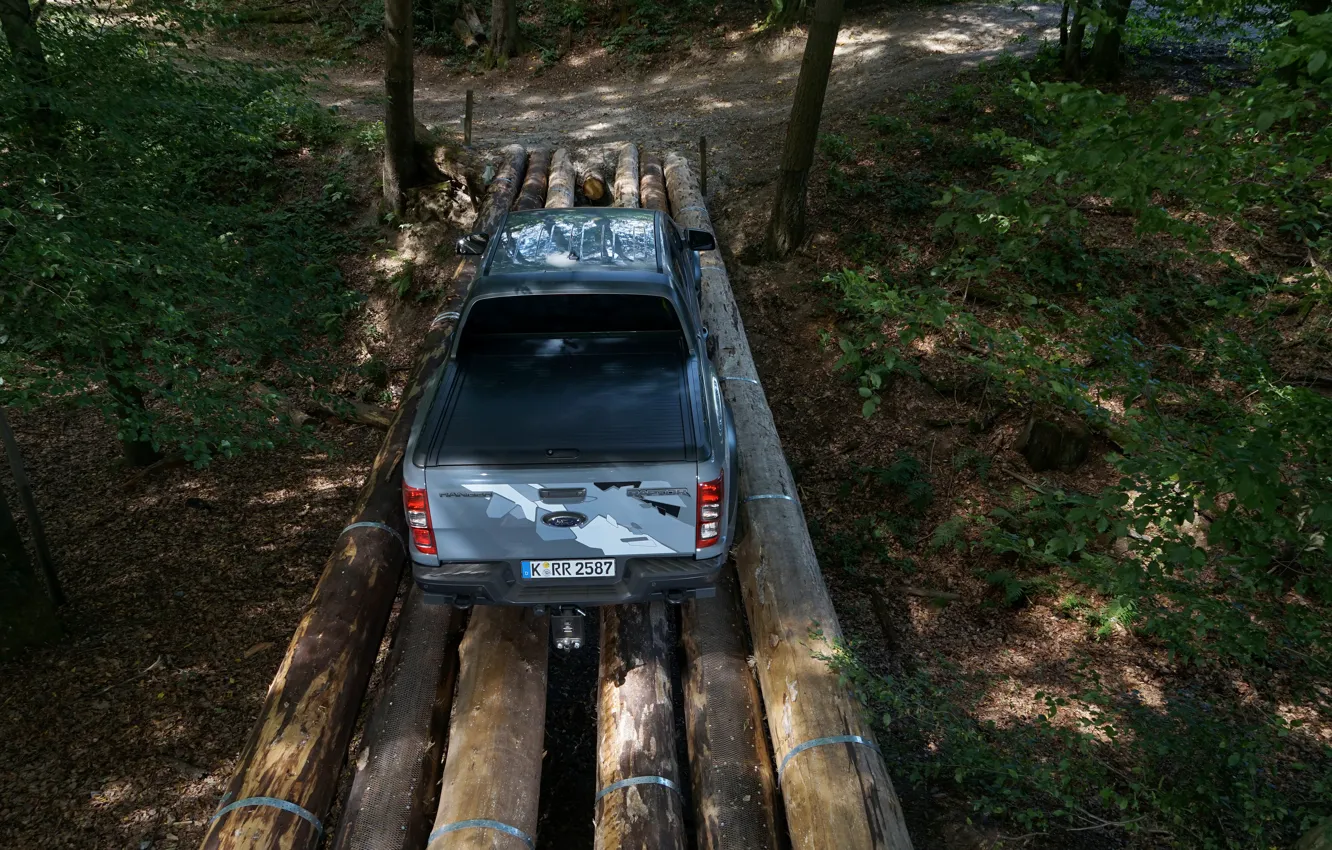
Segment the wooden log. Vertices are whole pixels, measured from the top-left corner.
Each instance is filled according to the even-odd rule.
[[[764,724],[758,688],[748,662],[749,654],[734,567],[724,567],[714,598],[687,601],[682,607],[681,640],[685,656],[682,678],[698,850],[779,850],[775,774]]]
[[[608,203],[610,199],[608,182],[606,178],[606,163],[599,157],[590,157],[581,164],[578,170],[578,177],[579,187],[583,196],[590,204],[599,206]]]
[[[638,148],[635,143],[626,143],[620,149],[617,160],[614,183],[614,206],[618,207],[635,208],[639,207],[639,186],[640,182]]]
[[[547,148],[541,148],[530,152],[526,174],[515,206],[516,210],[528,210],[539,209],[544,206],[551,165],[552,151]]]
[[[528,159],[526,149],[521,145],[514,144],[504,147],[501,153],[502,160],[493,180],[488,187],[486,200],[482,215],[478,218],[476,229],[488,233],[493,233],[499,222],[510,208],[523,182]]]
[[[773,743],[792,848],[877,848],[901,850],[912,847],[898,800],[861,707],[823,659],[833,654],[843,635],[816,559],[792,477],[758,376],[719,251],[703,255],[704,320],[718,341],[718,367],[721,375],[744,379],[725,381],[725,391],[732,406],[739,441],[741,497],[771,496],[748,504],[743,512],[744,538],[737,552],[737,571],[753,640],[760,684]],[[694,177],[682,155],[667,154],[665,172],[673,216],[682,226],[713,229]]]
[[[569,153],[565,148],[555,150],[551,163],[545,204],[545,208],[570,208],[574,206],[574,188],[575,172]]]
[[[400,467],[410,429],[429,378],[443,365],[456,312],[445,312],[436,319],[419,348],[422,353],[350,519],[322,575],[277,672],[223,799],[200,844],[202,850],[309,850],[318,843],[322,821],[331,804],[354,724],[384,631],[405,559]],[[475,273],[475,261],[461,258],[455,272],[456,298],[461,299]],[[506,209],[514,197],[493,192],[485,203]],[[271,806],[272,799],[296,809]]]
[[[532,846],[536,834],[543,748],[547,674],[549,619],[523,607],[481,606],[475,609],[460,648],[460,665],[441,792],[428,850],[515,850]]]
[[[640,194],[642,207],[648,209],[668,212],[666,185],[663,174],[661,159],[654,155],[644,155],[641,160]]]
[[[366,723],[363,738],[355,762],[355,774],[333,844],[333,850],[381,850],[385,847],[418,848],[424,844],[442,766],[442,754],[457,670],[457,645],[465,612],[451,606],[426,604],[421,589],[414,582],[408,589],[376,702]]]
[[[602,795],[595,805],[595,847],[599,850],[651,848],[655,850],[685,850],[685,835],[675,743],[669,661],[670,635],[664,602],[601,608],[601,644],[599,698],[598,787]]]

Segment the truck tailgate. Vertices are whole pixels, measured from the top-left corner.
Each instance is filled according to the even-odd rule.
[[[460,354],[444,392],[443,409],[426,460],[426,466],[681,462],[695,459],[695,436],[690,411],[687,363],[678,335],[636,334],[622,337],[537,338],[526,336],[486,336]]]

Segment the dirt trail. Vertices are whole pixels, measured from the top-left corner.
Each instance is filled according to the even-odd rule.
[[[709,136],[713,181],[749,183],[754,168],[770,169],[789,111],[804,44],[803,35],[734,39],[735,46],[721,49],[696,48],[670,66],[635,73],[600,49],[570,56],[539,75],[526,66],[479,76],[457,72],[432,57],[417,57],[416,116],[425,123],[460,132],[465,90],[475,90],[474,142],[479,145],[568,141],[588,145],[618,140],[635,140],[658,148],[695,144],[700,133]],[[1044,37],[1057,35],[1059,5],[963,3],[925,8],[882,10],[849,18],[839,36],[824,119],[847,113],[867,112],[888,93],[950,75],[1006,52],[1032,52]],[[371,62],[332,70],[320,93],[322,101],[360,119],[383,117],[383,69]]]

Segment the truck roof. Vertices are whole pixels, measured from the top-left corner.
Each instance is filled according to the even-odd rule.
[[[650,210],[615,208],[588,208],[584,207],[515,212],[507,216],[493,239],[480,277],[519,276],[529,278],[534,276],[608,273],[622,275],[626,273],[664,273],[663,241],[659,232],[664,223],[665,215]]]

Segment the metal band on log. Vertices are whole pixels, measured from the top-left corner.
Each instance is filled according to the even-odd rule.
[[[750,626],[761,689],[774,746],[790,838],[794,850],[813,848],[905,850],[911,846],[898,799],[862,710],[834,672],[818,656],[830,656],[841,638],[840,626],[819,569],[792,478],[755,366],[719,251],[703,255],[704,321],[718,340],[718,368],[724,377],[746,379],[725,381],[725,391],[733,409],[740,451],[740,493],[743,500],[765,495],[744,505],[744,539],[738,551],[737,570]],[[674,219],[681,225],[711,230],[711,221],[687,161],[679,154],[667,154],[665,172]]]
[[[544,737],[549,621],[526,607],[482,606],[475,608],[459,650],[460,666],[438,810],[427,847],[433,850],[532,850],[536,835]]]
[[[406,596],[376,703],[366,724],[363,740],[356,758],[356,771],[333,846],[334,850],[382,850],[386,847],[415,848],[424,845],[429,821],[427,807],[432,804],[442,765],[442,752],[457,668],[457,642],[464,613],[452,606],[425,604],[421,589],[413,582]]]
[[[561,147],[554,152],[551,165],[545,204],[545,208],[572,208],[575,203],[574,183],[575,171],[568,150]]]
[[[599,692],[598,797],[595,803],[595,850],[685,850],[685,839],[679,770],[676,755],[669,662],[670,631],[663,601],[601,608],[601,647]]]
[[[330,808],[349,741],[396,593],[406,554],[400,466],[413,420],[430,376],[437,372],[445,360],[456,313],[446,312],[437,317],[418,350],[422,353],[336,549],[330,557],[275,676],[221,804],[200,845],[203,850],[295,850],[314,847],[322,835],[322,820]],[[517,188],[517,180],[507,183],[493,182],[479,220],[498,222],[494,210],[508,210]],[[464,292],[475,273],[475,262],[463,260],[455,271],[456,292]]]
[[[668,212],[667,189],[663,174],[661,159],[657,156],[644,154],[641,159],[640,194],[642,208],[659,211]]]
[[[639,161],[637,144],[625,143],[620,149],[616,164],[614,183],[614,207],[636,208],[640,206],[639,197],[640,190]]]
[[[552,152],[549,148],[542,148],[530,152],[525,177],[522,184],[522,188],[515,205],[515,210],[530,210],[539,209],[544,206],[551,164]]]
[[[722,571],[714,598],[687,601],[682,607],[681,635],[685,658],[682,678],[698,850],[779,850],[775,776],[754,676],[748,664],[748,651],[734,568],[728,564]]]

